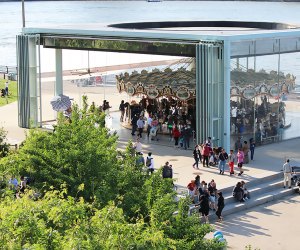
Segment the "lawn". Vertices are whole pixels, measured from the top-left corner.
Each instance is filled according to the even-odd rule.
[[[17,82],[15,81],[9,81],[9,93],[8,97],[0,97],[0,106],[4,106],[5,105],[16,101],[17,99]],[[5,88],[5,84],[6,80],[4,79],[0,79],[0,90]]]

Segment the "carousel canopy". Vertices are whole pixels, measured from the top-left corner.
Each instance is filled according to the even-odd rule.
[[[130,95],[134,95],[143,94],[147,96],[152,99],[162,96],[172,96],[177,98],[181,100],[186,100],[191,99],[195,97],[196,75],[195,67],[193,67],[195,58],[187,58],[179,60],[176,64],[170,65],[164,69],[160,69],[156,68],[151,71],[143,70],[140,72],[134,71],[130,74],[126,72],[116,76],[117,82],[117,87],[120,92],[125,91]]]
[[[125,72],[116,76],[118,92],[126,91],[131,96],[143,94],[152,99],[164,96],[171,96],[181,100],[187,100],[195,98],[196,92],[196,81],[195,58],[184,58],[166,68],[156,68],[151,71],[148,71],[144,69],[141,72],[135,71],[131,73]],[[256,72],[251,69],[233,69],[231,72],[231,96],[238,96],[247,99],[251,99],[259,95],[268,95],[273,97],[277,97],[283,93],[287,93],[295,87],[295,77],[289,74],[285,75],[282,73],[278,74],[274,71],[267,72],[263,70]],[[277,83],[279,79],[281,83]]]

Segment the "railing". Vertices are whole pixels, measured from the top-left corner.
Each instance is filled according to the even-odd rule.
[[[7,74],[8,76],[8,80],[16,80],[15,76],[17,75],[17,67],[15,66],[6,66],[0,65],[0,74],[3,74],[4,76],[4,80],[6,77]]]

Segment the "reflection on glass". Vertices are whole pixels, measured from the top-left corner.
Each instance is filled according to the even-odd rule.
[[[137,41],[121,40],[105,39],[101,38],[88,39],[74,38],[52,37],[43,37],[43,43],[44,47],[51,48],[76,49],[85,50],[83,49],[90,50],[113,51],[120,52],[127,52],[134,53],[151,54],[184,56],[195,57],[195,44],[191,43],[177,42],[176,43],[172,42],[145,41]]]
[[[289,97],[297,87],[296,82],[296,78],[291,71],[282,72],[280,69],[280,55],[267,56],[252,58],[248,60],[232,59],[231,84],[231,100],[230,105],[231,109],[230,113],[231,135],[231,145],[234,145],[237,150],[241,141],[248,141],[252,139],[256,141],[256,145],[275,142],[288,138],[285,135],[292,124],[290,119],[287,119],[287,113],[286,108],[292,106],[288,102]],[[253,64],[249,64],[250,60]]]

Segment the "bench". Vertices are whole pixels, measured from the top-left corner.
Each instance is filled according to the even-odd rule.
[[[292,171],[294,174],[299,173],[300,173],[300,167],[298,166],[292,166]]]
[[[265,143],[269,143],[278,141],[278,137],[280,136],[277,135],[273,135],[275,136],[270,136],[262,138],[262,144]]]

